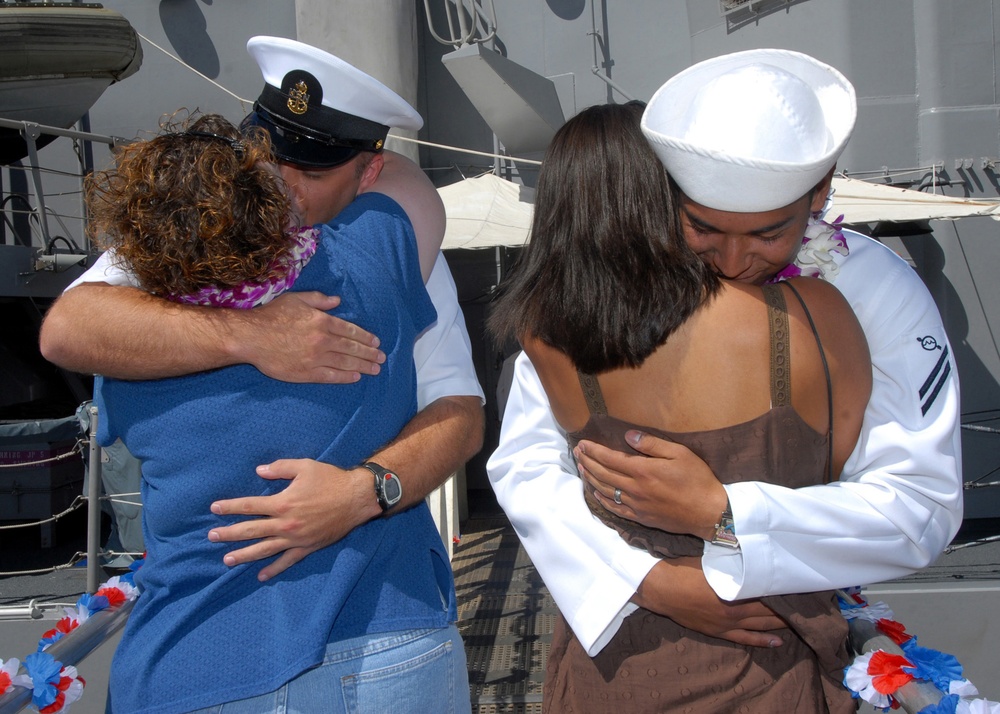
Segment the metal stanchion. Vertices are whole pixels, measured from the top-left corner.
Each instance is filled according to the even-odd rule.
[[[101,486],[101,449],[97,442],[98,416],[98,408],[92,404],[88,409],[90,417],[89,432],[89,461],[88,510],[87,559],[87,592],[91,594],[96,592],[99,582],[99,565],[98,556],[100,546],[101,514],[100,494]]]
[[[890,654],[906,656],[902,649],[880,631],[874,622],[859,618],[849,619],[850,647],[854,653],[861,654],[880,649]],[[905,712],[912,714],[937,704],[945,694],[931,682],[915,679],[901,686],[893,695]]]

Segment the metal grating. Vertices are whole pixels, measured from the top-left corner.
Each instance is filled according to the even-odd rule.
[[[467,657],[473,712],[480,714],[540,714],[545,667],[557,614],[555,605],[506,519],[501,516],[467,521],[452,561],[458,598],[459,629],[463,637]]]

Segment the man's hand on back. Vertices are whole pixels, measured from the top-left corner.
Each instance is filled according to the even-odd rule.
[[[233,332],[233,352],[239,356],[239,361],[252,364],[268,376],[285,382],[338,384],[356,382],[363,375],[377,375],[386,356],[378,348],[379,342],[376,336],[348,322],[323,312],[339,305],[341,299],[314,292],[282,294],[272,302],[248,312],[245,317],[249,322]]]
[[[260,516],[228,526],[216,528],[209,532],[209,539],[215,542],[229,542],[259,539],[257,542],[227,553],[223,560],[231,566],[252,562],[281,553],[279,558],[260,571],[258,578],[262,581],[270,579],[313,552],[340,540],[356,527],[382,514],[375,495],[372,477],[369,471],[362,469],[363,474],[307,459],[284,459],[257,468],[258,475],[267,479],[290,479],[289,487],[272,496],[246,497],[220,501],[212,504],[212,512],[219,515]]]

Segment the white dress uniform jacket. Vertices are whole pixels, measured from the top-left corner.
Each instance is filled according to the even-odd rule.
[[[834,282],[856,312],[870,346],[874,381],[860,439],[838,482],[794,490],[757,481],[727,485],[740,545],[738,552],[706,543],[702,569],[719,597],[729,600],[861,585],[901,576],[930,564],[948,544],[960,525],[963,512],[959,424],[959,385],[954,360],[936,305],[914,270],[888,248],[860,234],[844,230],[850,255],[834,256],[841,269]],[[551,414],[546,395],[529,360],[522,354],[517,361],[498,446],[488,463],[489,477],[498,498],[559,608],[590,655],[598,653],[636,606],[627,602],[656,561],[643,550],[634,549],[590,514],[565,436]]]

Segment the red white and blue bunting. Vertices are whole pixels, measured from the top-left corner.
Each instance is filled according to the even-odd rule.
[[[858,618],[872,622],[878,631],[899,646],[903,654],[889,653],[879,649],[857,656],[852,664],[844,669],[844,684],[853,695],[885,711],[899,708],[900,704],[894,696],[901,687],[913,681],[931,682],[943,695],[939,703],[922,708],[917,714],[1000,714],[1000,703],[977,697],[979,693],[975,686],[963,677],[963,668],[954,656],[917,645],[917,638],[907,633],[904,626],[895,620],[892,610],[883,602],[868,604],[857,590],[848,592],[851,601],[840,600],[841,611],[846,620]]]
[[[82,595],[74,608],[64,608],[65,616],[57,622],[55,627],[45,632],[39,642],[37,651],[25,657],[23,662],[15,658],[0,661],[0,697],[19,686],[32,690],[32,706],[42,714],[52,714],[69,711],[71,705],[82,697],[85,681],[73,666],[65,666],[45,650],[74,630],[97,612],[135,599],[140,594],[134,584],[133,575],[143,561],[136,561],[128,574],[113,577],[99,587],[93,595],[87,594]],[[24,673],[18,673],[23,664]]]

